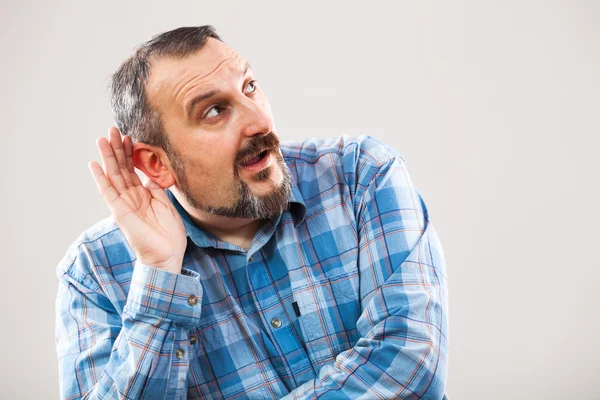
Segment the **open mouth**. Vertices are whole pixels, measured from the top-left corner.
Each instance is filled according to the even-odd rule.
[[[260,153],[249,159],[241,163],[240,162],[240,166],[247,168],[251,168],[255,166],[265,159],[269,152],[268,150],[265,150]]]

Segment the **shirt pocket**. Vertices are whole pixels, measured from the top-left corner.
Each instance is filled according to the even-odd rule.
[[[298,319],[309,357],[317,373],[320,367],[335,360],[338,354],[354,346],[358,339],[358,332],[356,328],[356,323],[360,314],[360,303],[358,299],[358,291],[353,289],[358,283],[358,274],[351,272],[344,275],[337,276],[333,279],[327,278],[305,288],[294,292],[294,298],[298,305],[300,313]]]

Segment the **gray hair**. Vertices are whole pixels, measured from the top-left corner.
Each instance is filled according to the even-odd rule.
[[[140,142],[159,147],[169,154],[173,152],[163,128],[159,113],[149,103],[145,89],[148,79],[152,62],[162,57],[171,57],[182,58],[202,48],[210,37],[222,41],[211,25],[196,27],[183,27],[159,34],[138,47],[130,58],[123,62],[116,72],[112,75],[110,83],[110,98],[114,118],[118,128],[123,135],[129,135],[134,143]]]

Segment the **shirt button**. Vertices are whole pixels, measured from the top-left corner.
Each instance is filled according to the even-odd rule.
[[[197,339],[196,336],[191,336],[190,339],[190,344],[194,345],[195,344],[197,343]]]
[[[183,358],[185,353],[183,349],[180,348],[176,350],[176,356],[178,359],[182,359]]]
[[[252,255],[251,257],[250,255],[249,262],[253,262],[254,258],[254,255]]]
[[[280,319],[276,318],[273,318],[271,322],[271,324],[274,328],[278,328],[281,327],[282,323]]]
[[[195,295],[191,295],[188,299],[188,301],[189,305],[193,306],[197,305],[198,300],[196,296]]]

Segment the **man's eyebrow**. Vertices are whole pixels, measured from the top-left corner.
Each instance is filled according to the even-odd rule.
[[[187,116],[190,117],[196,105],[207,99],[208,99],[214,96],[218,93],[215,89],[205,93],[198,96],[191,100],[189,104],[186,109],[187,112]]]
[[[219,92],[215,90],[212,90],[205,93],[199,95],[192,99],[189,104],[186,108],[187,116],[191,116],[195,106],[203,101],[215,96]],[[249,63],[245,61],[242,75],[245,75],[251,67]]]

